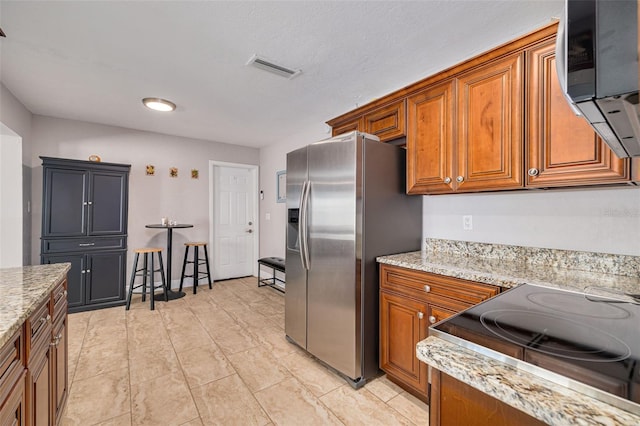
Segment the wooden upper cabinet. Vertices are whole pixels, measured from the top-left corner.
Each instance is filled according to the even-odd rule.
[[[523,99],[523,52],[489,62],[451,79],[435,84],[408,98],[407,154],[408,158],[407,179],[407,193],[412,194],[431,194],[464,191],[503,190],[523,187],[522,111]]]
[[[368,112],[363,115],[350,118],[345,121],[340,121],[340,117],[327,123],[332,126],[332,135],[335,136],[355,130],[362,131],[379,137],[382,142],[393,140],[404,136],[406,127],[405,122],[405,100],[401,99]]]
[[[518,53],[488,63],[462,75],[457,78],[457,161],[456,182],[458,191],[498,190],[519,188],[523,186],[522,166],[523,162],[522,136],[523,110],[523,53]]]
[[[453,188],[453,163],[454,159],[453,122],[454,113],[453,109],[454,87],[453,79],[448,81],[428,88],[407,99],[407,190],[408,194],[438,193],[451,192]]]
[[[363,120],[360,118],[354,120],[343,123],[332,128],[332,136],[336,136],[342,134],[354,131],[363,131]]]
[[[584,119],[575,115],[564,96],[557,77],[555,61],[555,40],[551,39],[533,48],[528,51],[528,67],[527,142],[528,155],[526,185],[530,187],[548,187],[626,182],[630,180],[629,160],[618,158],[598,136]]]
[[[364,132],[375,135],[379,137],[381,141],[386,141],[396,139],[405,135],[405,101],[401,100],[385,107],[380,108],[364,116]]]

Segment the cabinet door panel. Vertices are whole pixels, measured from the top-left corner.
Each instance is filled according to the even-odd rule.
[[[52,237],[59,236],[80,236],[86,233],[86,210],[85,206],[88,174],[84,171],[49,168],[45,170],[46,185],[44,189],[45,199],[42,236]]]
[[[617,158],[614,154],[590,127],[584,119],[575,115],[571,109],[560,88],[555,65],[555,44],[553,40],[529,51],[528,96],[528,110],[527,114],[528,126],[527,142],[528,150],[528,170],[535,170],[527,176],[527,187],[545,187],[622,182],[629,181],[629,161]]]
[[[378,136],[382,142],[405,136],[405,105],[404,100],[381,108],[364,116],[364,132]]]
[[[380,368],[386,372],[401,379],[405,383],[421,393],[427,397],[427,367],[425,363],[420,362],[416,356],[416,344],[426,337],[427,322],[426,324],[427,304],[415,300],[382,291],[380,295]]]
[[[52,350],[53,372],[52,376],[53,382],[53,407],[54,411],[53,415],[57,424],[61,416],[67,398],[68,388],[68,355],[67,350],[68,346],[67,335],[67,317],[66,315],[53,327],[53,343]]]
[[[97,253],[89,255],[87,278],[87,292],[86,303],[89,304],[121,300],[124,299],[125,252],[114,252],[110,253]]]
[[[28,369],[29,385],[30,387],[28,396],[30,424],[34,426],[48,426],[51,422],[51,386],[50,376],[51,360],[51,352],[47,343],[45,352],[30,364]]]
[[[9,393],[6,399],[0,407],[0,425],[5,426],[21,426],[26,424],[26,395],[25,382],[26,370],[23,368],[18,380]]]
[[[342,134],[358,130],[359,131],[363,129],[363,124],[362,119],[356,119],[356,120],[341,124],[336,126],[332,128],[332,136],[336,136]]]
[[[458,190],[468,191],[510,189],[522,187],[523,182],[522,169],[523,153],[522,146],[522,114],[523,100],[522,79],[522,54],[517,54],[495,61],[460,76],[457,81],[457,121],[458,125],[457,146],[458,169],[457,176],[463,181],[458,180]]]
[[[89,215],[90,215],[88,235],[116,234],[126,233],[126,198],[127,176],[120,173],[94,172],[91,172],[91,185],[89,193],[89,199],[91,203],[89,206]]]
[[[407,145],[407,192],[411,194],[451,192],[453,188],[452,178],[453,158],[453,82],[451,81],[427,89],[409,98],[407,102],[408,116]]]
[[[67,262],[71,263],[71,268],[68,273],[67,280],[67,289],[68,293],[67,298],[69,308],[83,305],[85,302],[85,280],[86,258],[84,254],[62,254],[58,255],[47,255],[43,256],[42,261],[43,264],[61,263]]]

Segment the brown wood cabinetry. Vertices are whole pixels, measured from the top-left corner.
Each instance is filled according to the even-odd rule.
[[[375,109],[374,109],[363,114],[343,116],[327,122],[332,128],[332,135],[334,136],[356,130],[361,131],[378,136],[382,142],[396,139],[405,136],[405,100],[403,99]]]
[[[640,181],[640,162],[617,158],[584,120],[573,113],[559,86],[555,65],[555,35],[558,25],[554,23],[383,97],[328,122],[333,128],[334,135],[353,130],[360,130],[379,135],[383,141],[406,136],[407,156],[407,194],[433,194],[630,183]],[[403,116],[406,101],[406,131]]]
[[[493,60],[486,64],[463,74],[456,79],[457,93],[456,117],[457,129],[457,168],[455,172],[455,191],[498,190],[519,188],[523,186],[522,166],[523,162],[522,124],[523,120],[522,107],[524,98],[523,83],[523,53],[516,53],[501,59]]]
[[[24,335],[21,327],[0,350],[0,425],[21,425],[26,423],[26,417],[25,405],[26,401],[25,382],[26,370],[24,364],[24,357],[25,353],[24,342]]]
[[[421,399],[428,402],[428,367],[416,358],[416,344],[427,337],[429,326],[495,295],[499,292],[499,287],[457,279],[389,265],[380,264],[380,367],[390,379]]]
[[[527,53],[528,72],[527,83],[528,100],[526,117],[527,123],[527,149],[528,153],[526,187],[551,187],[576,185],[622,183],[630,181],[630,161],[626,159],[619,159],[607,145],[601,140],[584,119],[574,114],[563,94],[558,79],[555,66],[555,37],[530,49]]]
[[[67,334],[67,283],[64,279],[53,290],[46,299],[38,306],[14,335],[0,350],[0,425],[52,425],[59,424],[68,393]]]
[[[407,139],[408,161],[407,193],[414,194],[510,189],[523,187],[522,168],[523,157],[522,142],[522,126],[523,80],[522,73],[523,53],[517,53],[491,62],[429,87],[408,98],[408,124]]]
[[[477,426],[540,426],[546,424],[523,412],[508,405],[462,382],[435,369],[431,369],[431,395],[429,419],[430,426],[445,426],[454,425]]]

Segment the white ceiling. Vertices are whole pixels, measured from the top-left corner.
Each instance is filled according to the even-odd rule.
[[[562,12],[563,0],[456,1],[251,1],[0,1],[0,26],[8,36],[0,41],[0,80],[34,114],[73,119],[214,141],[258,147],[271,145],[384,95],[545,24]],[[256,53],[287,67],[302,69],[303,73],[291,80],[244,65]],[[175,113],[163,114],[145,109],[140,100],[147,96],[168,98],[179,106]]]

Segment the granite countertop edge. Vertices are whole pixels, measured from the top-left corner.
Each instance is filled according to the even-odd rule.
[[[640,417],[634,414],[565,387],[561,386],[529,373],[437,337],[431,336],[417,344],[416,353],[418,358],[434,368],[546,423],[556,425],[640,425]]]
[[[378,263],[391,265],[419,271],[498,286],[504,288],[512,288],[524,283],[583,292],[588,288],[608,288],[625,292],[636,293],[640,287],[640,277],[619,275],[606,272],[582,270],[553,265],[534,264],[521,260],[491,258],[480,256],[466,256],[447,253],[437,253],[426,251],[416,251],[377,257]]]
[[[57,284],[64,279],[71,267],[71,263],[59,263],[61,264],[39,265],[0,269],[0,289],[4,295],[0,304],[0,348],[6,344],[13,335],[41,303],[46,299]]]

